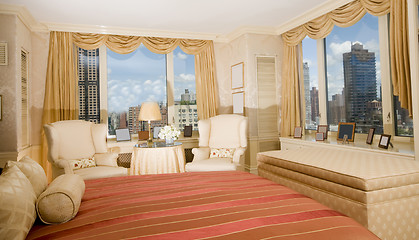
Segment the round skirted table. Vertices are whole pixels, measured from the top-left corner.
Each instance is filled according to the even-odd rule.
[[[153,142],[151,146],[146,143],[138,145],[139,144],[135,145],[132,156],[130,170],[130,175],[160,174],[167,173],[176,173],[185,172],[185,156],[183,148],[182,143],[176,142],[169,144],[162,142]]]

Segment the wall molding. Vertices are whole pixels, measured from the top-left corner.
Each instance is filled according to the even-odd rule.
[[[275,27],[259,26],[241,26],[229,33],[225,34],[188,32],[149,29],[127,28],[107,26],[74,24],[67,24],[48,22],[38,22],[24,6],[4,4],[0,4],[0,13],[7,14],[14,14],[32,31],[38,32],[59,31],[91,33],[112,34],[121,35],[144,36],[196,39],[208,40],[212,40],[215,42],[230,42],[245,34],[254,34],[279,35],[287,31],[303,24],[343,5],[354,0],[329,0],[321,5],[308,11],[303,13],[292,19]]]
[[[355,0],[329,0],[320,5],[312,9],[311,9],[307,12],[303,13],[296,17],[282,24],[276,28],[276,34],[279,35],[310,21],[325,14],[346,4]]]

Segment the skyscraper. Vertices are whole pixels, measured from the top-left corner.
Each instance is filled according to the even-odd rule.
[[[314,122],[318,122],[319,112],[319,97],[318,90],[316,87],[312,87],[312,88],[310,91],[311,110],[311,120]]]
[[[351,46],[351,51],[343,54],[344,85],[345,109],[346,121],[350,122],[354,122],[357,124],[357,128],[360,127],[369,125],[367,117],[367,103],[377,100],[377,93],[376,66],[375,53],[363,48],[363,44],[356,43]]]

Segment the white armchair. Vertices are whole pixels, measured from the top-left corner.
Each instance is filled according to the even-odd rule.
[[[48,145],[48,160],[52,166],[52,171],[53,179],[65,173],[73,173],[79,175],[84,179],[91,179],[107,177],[124,176],[128,175],[128,168],[118,167],[117,162],[118,153],[109,153],[106,143],[107,129],[106,124],[96,124],[81,120],[68,120],[66,121],[60,121],[44,125],[45,133]],[[96,161],[96,167],[73,169],[72,162],[82,159],[92,158],[93,156]]]
[[[192,149],[192,153],[194,154],[194,158],[192,162],[186,164],[185,169],[187,172],[210,171],[220,171],[243,170],[244,159],[244,155],[247,145],[247,135],[248,121],[247,117],[231,114],[223,114],[207,119],[198,121],[199,135],[199,148]],[[220,149],[232,149],[234,152],[232,158],[228,157],[224,157],[210,156],[211,150],[214,152]]]

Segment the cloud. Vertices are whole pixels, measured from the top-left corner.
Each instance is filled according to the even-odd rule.
[[[189,56],[180,52],[179,51],[176,55],[175,53],[175,57],[181,60],[186,60],[188,57]]]
[[[187,74],[181,73],[183,74],[176,75],[175,78],[175,82],[177,83],[181,82],[182,83],[195,82],[195,75],[193,74]]]

